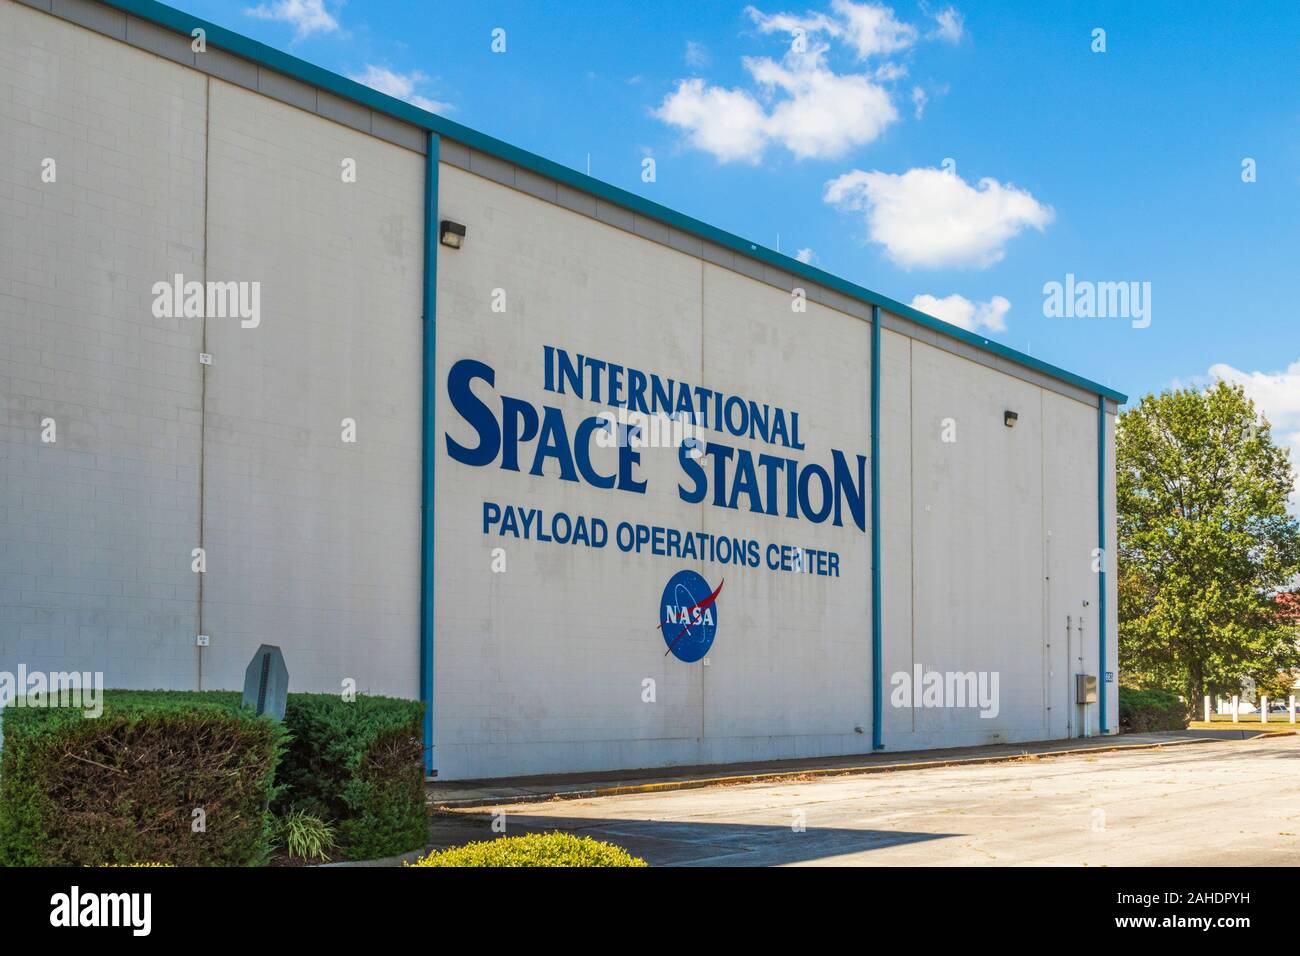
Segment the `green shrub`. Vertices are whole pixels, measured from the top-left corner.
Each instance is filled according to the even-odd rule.
[[[395,698],[359,696],[350,702],[331,694],[289,694],[284,720],[292,736],[277,781],[284,786],[280,807],[298,809],[333,822],[341,849],[350,860],[390,856],[425,845],[429,836],[424,786],[422,727],[423,703]]]
[[[1119,709],[1121,729],[1126,732],[1144,732],[1187,729],[1187,709],[1179,696],[1171,692],[1157,689],[1132,689],[1121,686],[1119,690]]]
[[[290,857],[306,860],[326,861],[330,851],[336,847],[333,827],[319,818],[300,810],[293,810],[278,820],[279,836],[283,846]]]
[[[647,867],[644,860],[630,855],[627,851],[613,844],[557,832],[512,837],[505,837],[432,852],[411,865],[418,867]]]
[[[104,692],[104,715],[91,720],[70,708],[4,708],[4,746],[0,751],[0,865],[95,865],[157,861],[183,865],[255,865],[265,862],[277,831],[267,805],[332,821],[336,841],[351,860],[385,856],[424,846],[428,832],[423,781],[422,702],[361,695],[352,703],[334,695],[289,694],[283,725],[241,709],[240,692],[109,691]],[[191,832],[192,811],[204,809],[206,833]]]
[[[0,755],[0,865],[136,865],[143,861],[181,865],[259,865],[271,852],[272,822],[266,808],[275,795],[274,775],[285,737],[281,725],[240,709],[238,694],[107,691],[102,716],[87,719],[80,709],[8,706],[4,712],[4,743]],[[203,827],[195,833],[195,820],[202,819]]]

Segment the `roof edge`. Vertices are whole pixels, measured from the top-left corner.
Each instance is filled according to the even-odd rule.
[[[196,27],[204,30],[209,44],[276,71],[311,84],[438,135],[515,164],[583,192],[608,201],[836,291],[1003,358],[1121,404],[1129,400],[1125,394],[941,320],[847,280],[615,186],[398,99],[201,18],[154,0],[93,0],[101,4],[188,36]]]

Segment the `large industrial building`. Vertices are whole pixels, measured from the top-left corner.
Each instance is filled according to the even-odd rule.
[[[0,671],[101,671],[109,688],[239,688],[249,656],[264,642],[283,648],[292,690],[369,692],[426,699],[429,769],[456,778],[822,756],[1115,733],[1117,721],[1113,426],[1122,395],[811,267],[150,0],[0,0]]]

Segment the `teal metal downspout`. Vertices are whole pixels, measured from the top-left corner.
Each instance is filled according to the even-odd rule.
[[[437,445],[435,431],[436,375],[436,273],[438,240],[437,209],[439,153],[440,139],[431,131],[427,137],[424,220],[424,253],[422,397],[421,552],[420,651],[420,698],[424,705],[424,752],[426,776],[433,773],[434,720],[433,713],[434,659],[434,519],[435,461]]]
[[[880,389],[881,311],[879,306],[872,306],[872,328],[870,385],[871,397],[871,551],[872,631],[872,694],[873,702],[872,739],[873,750],[880,750],[884,748],[882,722],[883,706],[882,695],[883,675],[882,652],[880,500]]]
[[[1098,683],[1100,690],[1098,698],[1100,710],[1099,726],[1101,736],[1108,733],[1107,713],[1107,650],[1106,646],[1107,610],[1106,562],[1111,558],[1106,551],[1105,497],[1106,453],[1105,426],[1105,396],[1098,394],[1098,545],[1100,557],[1098,578],[1099,582],[1099,666]]]

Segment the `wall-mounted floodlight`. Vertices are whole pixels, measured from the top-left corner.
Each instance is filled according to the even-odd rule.
[[[440,224],[440,243],[454,249],[458,249],[463,245],[466,234],[466,229],[465,225],[449,220],[442,220]]]
[[[1014,411],[1008,410],[1004,412],[1004,425],[1009,428],[1014,428],[1018,419],[1018,413]]]

